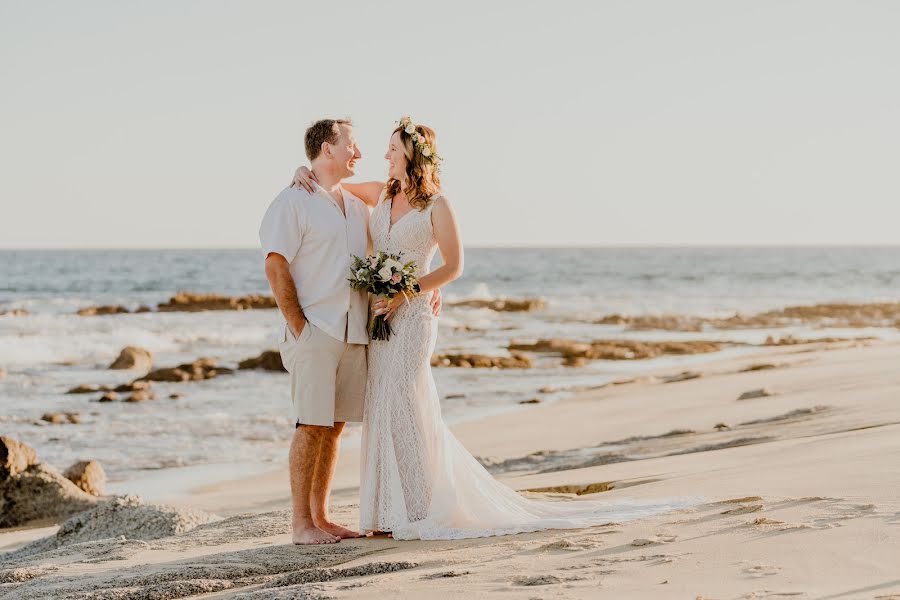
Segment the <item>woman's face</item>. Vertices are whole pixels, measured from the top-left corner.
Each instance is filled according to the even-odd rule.
[[[384,157],[388,162],[388,177],[402,182],[406,177],[406,170],[408,162],[404,151],[400,131],[392,133],[389,143],[389,147]]]

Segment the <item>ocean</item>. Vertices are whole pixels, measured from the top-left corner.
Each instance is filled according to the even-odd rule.
[[[99,459],[110,477],[113,491],[152,488],[175,480],[190,483],[268,469],[284,459],[293,427],[287,418],[287,376],[263,371],[243,371],[202,382],[156,384],[158,400],[141,403],[95,403],[99,394],[67,395],[63,392],[78,384],[119,384],[133,379],[135,374],[106,368],[124,346],[135,345],[152,351],[158,368],[211,356],[227,367],[274,346],[280,318],[275,310],[149,313],[77,317],[76,310],[93,305],[155,306],[180,291],[228,294],[269,293],[260,251],[231,248],[227,250],[156,250],[0,251],[0,313],[21,308],[28,316],[0,316],[0,366],[8,372],[0,381],[0,431],[33,445],[44,461],[62,468],[78,459]],[[503,354],[509,341],[555,337],[588,341],[599,338],[732,340],[760,344],[769,334],[898,336],[898,329],[855,329],[846,331],[798,326],[785,329],[687,332],[629,331],[621,326],[592,323],[605,315],[677,314],[720,316],[824,302],[900,302],[900,247],[672,248],[563,248],[467,249],[465,275],[443,290],[445,302],[481,298],[542,298],[547,307],[527,313],[500,313],[489,310],[446,306],[440,321],[437,351]],[[522,370],[434,369],[445,418],[453,423],[503,411],[529,410],[519,402],[537,397],[549,403],[567,395],[566,387],[598,385],[630,374],[671,367],[674,371],[711,356],[698,355],[635,361],[594,361],[580,368],[563,367],[555,360],[539,359],[534,368]],[[81,413],[80,424],[51,425],[39,419],[45,411]],[[360,430],[349,426],[344,447],[353,447]],[[730,347],[721,356],[755,351],[750,347]],[[175,390],[184,395],[178,400],[167,399]],[[561,391],[538,393],[548,386]]]

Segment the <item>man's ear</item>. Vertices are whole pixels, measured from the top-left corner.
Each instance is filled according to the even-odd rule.
[[[330,148],[330,144],[326,143],[328,142],[323,142],[321,146],[321,154],[326,156],[326,157],[330,158],[332,157],[332,153]]]

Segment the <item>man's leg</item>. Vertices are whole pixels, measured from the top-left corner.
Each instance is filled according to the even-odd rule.
[[[341,539],[316,527],[310,510],[314,477],[323,435],[326,428],[300,424],[295,430],[289,453],[289,463],[293,510],[293,544],[312,544],[335,543]]]
[[[320,449],[312,485],[310,506],[313,523],[320,529],[341,538],[353,538],[362,537],[359,533],[331,522],[328,515],[328,508],[332,481],[335,473],[337,460],[339,453],[339,441],[345,422],[335,422],[333,428],[324,428],[320,440]]]

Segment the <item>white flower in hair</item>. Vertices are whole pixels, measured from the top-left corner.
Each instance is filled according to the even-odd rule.
[[[411,123],[407,125],[405,129],[406,133],[412,135],[410,134],[416,133],[416,131],[415,126]]]
[[[431,155],[431,150],[426,146],[424,146],[421,150],[422,154],[426,157],[430,157]]]

